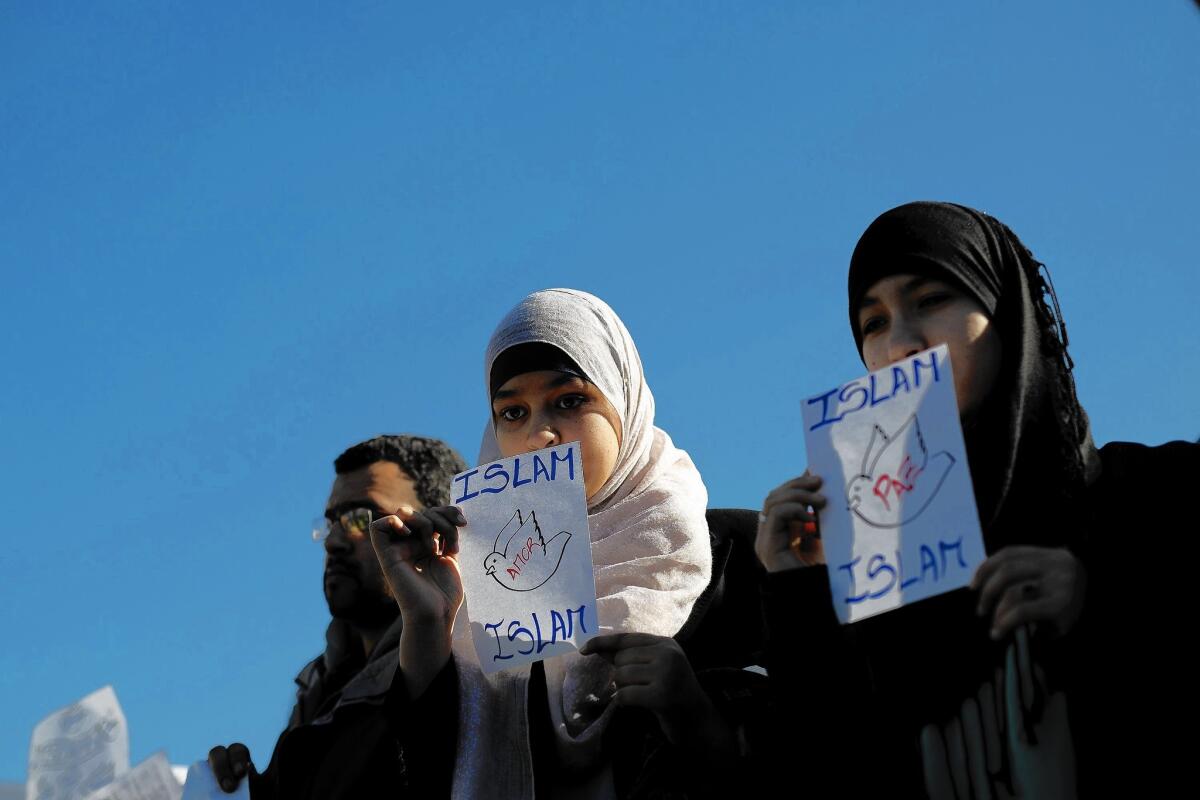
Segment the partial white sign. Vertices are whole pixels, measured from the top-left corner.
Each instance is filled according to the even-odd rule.
[[[166,755],[160,751],[145,760],[105,787],[88,795],[86,800],[181,800],[183,789],[173,773]]]
[[[49,715],[35,726],[31,739],[26,795],[27,800],[81,800],[98,788],[106,786],[129,770],[129,741],[126,721],[112,686],[105,686],[73,704]]]
[[[249,800],[249,780],[243,776],[233,793],[225,793],[220,787],[207,760],[201,760],[194,763],[188,768],[186,780],[183,789],[182,800]]]
[[[842,623],[852,622],[967,585],[976,568],[986,558],[961,428],[948,349],[942,345],[810,398],[802,406],[810,470],[824,479],[822,490],[829,503],[820,516],[822,542],[830,573],[835,608]]]
[[[596,601],[580,442],[574,442],[492,462],[456,475],[451,484],[451,501],[461,508],[469,524],[460,530],[459,560],[472,636],[481,667],[488,673],[575,651],[597,632]]]

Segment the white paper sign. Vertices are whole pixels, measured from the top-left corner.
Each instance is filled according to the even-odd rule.
[[[462,509],[469,525],[460,529],[460,564],[472,637],[482,670],[488,673],[575,651],[597,632],[596,599],[580,442],[575,442],[491,462],[455,476],[451,485],[451,501]]]
[[[810,470],[825,479],[821,490],[829,503],[820,516],[822,542],[830,574],[835,608],[842,623],[852,622],[967,585],[985,553],[959,418],[948,350],[943,344],[807,400],[802,405]]]
[[[194,763],[189,767],[183,790],[182,800],[249,800],[249,780],[243,776],[234,793],[225,793],[219,786],[207,760],[202,760]]]
[[[129,741],[126,721],[112,686],[105,686],[73,704],[49,715],[35,726],[31,739],[26,794],[27,800],[80,800],[96,789],[106,786],[129,770]]]
[[[170,763],[164,753],[158,752],[131,769],[111,784],[88,795],[86,800],[181,800],[182,787],[173,774]]]

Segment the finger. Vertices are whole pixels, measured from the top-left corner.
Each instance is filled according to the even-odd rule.
[[[370,538],[377,557],[385,572],[396,563],[415,559],[420,556],[421,547],[408,526],[394,514],[371,522],[370,528]]]
[[[429,540],[433,533],[433,523],[424,513],[407,504],[401,506],[396,510],[395,515],[409,530],[411,535],[424,542]]]
[[[1019,602],[1013,606],[1007,607],[1002,612],[998,611],[991,628],[990,635],[993,640],[998,640],[1007,636],[1021,626],[1029,623],[1044,622],[1049,622],[1051,627],[1057,629],[1055,622],[1054,615],[1057,605],[1052,598],[1042,598],[1037,600]]]
[[[228,763],[227,749],[223,746],[215,746],[210,751],[208,755],[208,762],[218,780],[222,777],[231,773]]]
[[[630,647],[613,651],[612,663],[616,666],[621,666],[629,664],[648,664],[656,661],[656,655],[658,646],[650,646]]]
[[[650,664],[640,663],[618,666],[613,673],[612,679],[618,689],[628,686],[653,684],[660,671],[655,669]]]
[[[433,534],[430,535],[438,540],[431,543],[432,551],[440,555],[445,555],[458,551],[458,527],[444,508],[426,510],[423,515],[432,522]]]
[[[1007,564],[1019,561],[1027,561],[1038,562],[1045,558],[1049,548],[1019,545],[1004,547],[989,557],[978,567],[969,588],[977,589],[997,570]]]
[[[580,653],[586,655],[611,653],[631,647],[642,647],[656,644],[664,638],[650,634],[632,632],[634,633],[624,633],[610,634],[593,637],[581,648]]]
[[[814,512],[809,510],[809,504],[802,502],[783,502],[772,506],[768,509],[766,524],[768,530],[773,532],[781,530],[790,522],[809,523],[816,521],[816,516]]]
[[[227,752],[230,766],[234,777],[240,779],[246,775],[248,766],[250,763],[250,755],[247,745],[240,743],[234,743],[227,748]]]
[[[997,602],[1006,591],[1020,583],[1027,583],[1041,578],[1041,571],[1036,563],[1026,560],[1007,562],[989,571],[986,578],[978,584],[980,595],[976,613],[983,617],[992,611]],[[983,570],[983,564],[976,574],[976,579]]]
[[[388,515],[372,521],[369,526],[369,531],[373,536],[378,535],[384,538],[384,540],[410,535],[410,531],[407,525],[396,515]]]
[[[440,556],[432,559],[429,565],[429,574],[438,585],[441,590],[451,602],[452,607],[449,611],[451,619],[455,616],[464,596],[461,573],[457,558],[450,556]]]
[[[768,494],[763,503],[763,508],[768,514],[772,506],[785,502],[796,502],[817,507],[824,507],[827,499],[823,493],[802,489],[780,487]]]
[[[641,708],[651,710],[657,710],[661,705],[661,693],[648,685],[631,685],[618,688],[614,693],[612,702],[619,706]]]
[[[229,762],[227,749],[221,745],[211,749],[208,760],[214,776],[223,791],[229,793],[236,789],[237,782],[233,775]]]

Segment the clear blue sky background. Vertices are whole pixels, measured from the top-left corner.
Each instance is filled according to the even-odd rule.
[[[1197,234],[1200,169],[1200,12],[1192,2],[881,2],[459,4],[432,10],[388,4],[23,3],[0,10],[0,343],[6,388],[0,396],[4,545],[0,552],[0,780],[24,780],[30,729],[44,713],[111,682],[129,718],[135,761],[162,747],[177,764],[202,757],[213,744],[243,739],[264,765],[290,708],[293,672],[323,647],[322,551],[307,536],[332,481],[331,461],[346,445],[381,431],[442,436],[473,459],[485,416],[481,353],[492,326],[525,292],[556,284],[594,291],[620,312],[640,346],[664,427],[696,458],[716,506],[757,506],[767,489],[804,468],[798,399],[860,371],[843,308],[846,261],[859,233],[877,213],[911,198],[952,199],[987,209],[1009,223],[1053,270],[1069,326],[1080,391],[1099,441],[1193,439],[1200,435]]]

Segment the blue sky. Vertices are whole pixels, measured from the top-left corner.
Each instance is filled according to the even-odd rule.
[[[880,2],[451,4],[434,10],[396,4],[24,4],[0,10],[0,308],[7,389],[0,398],[1,484],[9,531],[1,555],[0,780],[24,780],[29,733],[40,716],[110,682],[130,721],[134,760],[163,747],[176,764],[194,761],[214,744],[243,740],[263,767],[289,710],[293,673],[324,646],[320,548],[307,537],[332,481],[331,461],[346,445],[383,431],[440,435],[473,459],[486,413],[481,358],[490,329],[524,293],[551,285],[596,292],[621,314],[640,346],[661,424],[702,468],[714,506],[757,507],[768,489],[804,469],[799,398],[861,371],[845,319],[845,267],[858,234],[879,212],[910,199],[949,199],[984,208],[1009,223],[1053,272],[1069,328],[1080,392],[1098,440],[1162,441],[1200,436],[1196,188],[1200,183],[1200,13],[1192,2]]]

